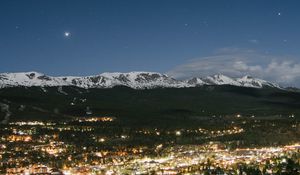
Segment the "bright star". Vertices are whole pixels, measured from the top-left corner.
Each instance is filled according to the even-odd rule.
[[[281,16],[281,12],[277,12],[279,13],[276,15]]]
[[[64,35],[65,37],[69,37],[71,35],[70,32],[65,32]]]

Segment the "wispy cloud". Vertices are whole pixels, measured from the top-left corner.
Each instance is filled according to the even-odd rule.
[[[252,50],[248,50],[236,48],[223,48],[216,51],[214,54],[215,55],[190,60],[186,63],[178,66],[167,72],[168,75],[178,78],[201,77],[216,74],[222,74],[227,75],[233,77],[239,77],[249,75],[259,78],[274,82],[284,86],[295,86],[300,87],[300,62],[296,59],[292,57],[288,56],[277,56],[266,54],[260,53]]]
[[[258,44],[259,42],[259,40],[255,39],[254,39],[247,40],[251,43],[254,44]]]

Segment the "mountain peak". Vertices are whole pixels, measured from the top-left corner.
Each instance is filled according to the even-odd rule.
[[[243,79],[253,79],[253,77],[249,75],[246,75],[241,78]]]

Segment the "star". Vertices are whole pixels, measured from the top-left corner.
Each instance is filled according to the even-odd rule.
[[[69,32],[64,32],[64,36],[68,38],[69,36],[70,38],[71,33]]]
[[[280,16],[283,14],[280,12],[278,12],[277,15]]]

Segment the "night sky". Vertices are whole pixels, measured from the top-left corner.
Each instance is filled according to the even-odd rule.
[[[0,57],[1,61],[0,72],[38,71],[51,75],[88,75],[106,72],[151,71],[165,73],[180,78],[220,73],[236,76],[250,74],[280,83],[294,85],[296,81],[300,80],[300,9],[300,0],[294,0],[197,0],[117,0],[28,0],[0,0]],[[227,71],[235,68],[236,71]],[[220,66],[224,63],[226,67]],[[190,64],[198,66],[191,67]]]

